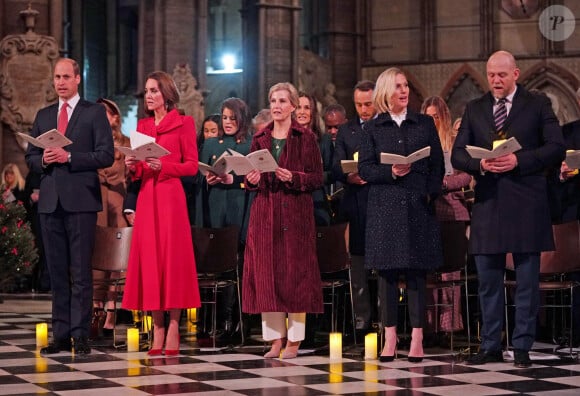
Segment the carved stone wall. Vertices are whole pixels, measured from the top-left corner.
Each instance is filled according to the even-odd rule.
[[[14,132],[29,132],[38,110],[56,101],[57,97],[52,85],[52,69],[59,56],[59,48],[55,39],[48,36],[39,35],[34,32],[34,22],[31,26],[27,24],[28,31],[24,34],[18,35],[9,35],[0,41],[0,102],[1,140],[0,163],[12,162],[18,164],[22,172],[26,173],[26,167],[23,156],[25,148],[24,144],[16,139]]]
[[[413,98],[413,90],[417,93],[419,103],[429,96],[438,95],[444,98],[449,105],[453,118],[461,117],[466,103],[488,91],[485,60],[472,62],[456,62],[433,64],[416,64],[399,66],[407,76],[410,84]],[[580,118],[580,108],[575,98],[575,91],[580,85],[580,75],[579,71],[580,57],[543,59],[545,58],[516,60],[521,71],[518,82],[528,89],[538,89],[546,93],[556,102],[557,114],[561,124],[567,123]],[[374,81],[388,66],[374,66],[363,69],[363,76]],[[417,110],[417,105],[411,100],[410,106]]]

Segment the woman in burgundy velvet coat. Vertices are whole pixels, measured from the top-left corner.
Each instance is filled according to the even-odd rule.
[[[279,83],[271,87],[269,94],[270,107],[273,122],[255,134],[250,152],[266,148],[270,151],[280,166],[275,172],[262,174],[256,169],[246,175],[246,188],[257,192],[251,208],[245,255],[243,282],[243,311],[249,313],[262,313],[263,338],[267,341],[272,341],[272,348],[264,357],[278,357],[286,339],[286,346],[282,358],[296,358],[300,341],[304,339],[306,313],[323,313],[321,280],[317,261],[312,192],[323,185],[323,174],[321,156],[315,136],[310,130],[303,128],[291,118],[299,102],[297,89],[289,83]],[[288,329],[286,329],[286,317],[288,317]]]

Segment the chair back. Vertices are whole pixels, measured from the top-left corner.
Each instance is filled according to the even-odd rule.
[[[192,236],[197,270],[199,274],[216,273],[221,273],[231,271],[237,269],[239,236],[240,231],[239,227],[234,225],[218,228],[204,228],[192,227]]]
[[[323,273],[332,273],[344,270],[350,268],[350,259],[347,247],[346,238],[346,231],[348,223],[340,223],[327,226],[320,226],[316,227],[316,246],[320,272]]]
[[[99,271],[122,272],[126,271],[129,257],[133,227],[109,227],[97,226],[95,233],[95,243],[92,258],[92,268]]]
[[[468,241],[466,234],[466,224],[462,221],[447,221],[443,222],[440,222],[441,238],[443,255],[443,265],[435,271],[439,273],[453,272],[464,269],[466,264]]]
[[[552,226],[555,245],[555,251],[541,252],[540,267],[540,274],[560,274],[568,272],[572,272],[580,270],[580,229],[578,221],[574,221],[561,224],[557,224]],[[514,270],[513,258],[511,254],[507,254],[506,269]]]

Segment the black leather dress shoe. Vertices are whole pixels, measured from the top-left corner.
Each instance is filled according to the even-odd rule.
[[[499,362],[503,362],[503,354],[501,350],[497,351],[485,351],[483,350],[478,353],[470,357],[466,360],[466,364],[471,365],[482,365],[488,363]]]
[[[89,354],[91,353],[91,349],[86,338],[80,337],[82,338],[75,338],[73,341],[73,350],[75,354],[82,355]]]
[[[529,352],[524,350],[516,349],[514,351],[514,366],[518,368],[526,368],[531,366],[532,362],[529,356]]]
[[[40,354],[44,355],[60,353],[62,351],[71,351],[71,342],[69,341],[59,340],[61,341],[55,341],[51,343],[46,347],[41,348],[40,350]]]

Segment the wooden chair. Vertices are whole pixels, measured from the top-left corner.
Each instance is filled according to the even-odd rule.
[[[115,292],[116,298],[114,312],[114,317],[117,318],[117,302],[121,302],[123,289],[129,256],[133,227],[107,227],[97,226],[95,234],[95,243],[92,258],[92,269],[96,271],[103,271],[112,275],[103,278],[94,280],[94,285]],[[113,346],[117,348],[125,345],[124,341],[118,344],[117,339],[116,323],[113,329]]]
[[[580,329],[574,329],[573,322],[574,314],[579,314],[574,312],[574,307],[572,295],[573,289],[580,286],[580,282],[566,279],[566,274],[580,270],[580,229],[578,221],[574,221],[552,226],[555,244],[555,251],[541,252],[540,265],[540,292],[561,292],[568,291],[570,294],[570,302],[565,304],[563,296],[560,303],[546,304],[541,304],[540,307],[551,308],[570,309],[570,318],[569,355],[574,357],[573,348],[573,342],[574,332]],[[506,340],[506,347],[509,348],[509,332],[508,307],[513,305],[508,303],[508,297],[509,289],[516,288],[516,281],[512,280],[505,280],[505,302]],[[513,271],[514,269],[513,257],[508,253],[506,263],[506,269]],[[578,359],[578,353],[574,356]],[[556,348],[557,351],[562,348]]]
[[[212,326],[213,349],[216,349],[216,343],[218,292],[225,287],[236,287],[241,330],[242,344],[245,342],[241,308],[241,280],[238,265],[238,245],[240,230],[238,226],[233,225],[221,228],[204,228],[192,227],[192,235],[200,292],[207,289],[211,292],[209,297],[205,299],[205,293],[199,293],[202,297],[202,304],[209,304],[212,309]]]
[[[328,226],[318,226],[316,229],[316,242],[317,254],[322,281],[323,290],[330,290],[330,301],[324,301],[324,305],[330,305],[331,309],[331,331],[335,332],[337,327],[337,289],[347,287],[350,298],[352,322],[352,326],[354,337],[354,343],[357,344],[355,326],[356,324],[350,271],[351,267],[351,263],[346,241],[346,232],[348,223],[341,223]]]

